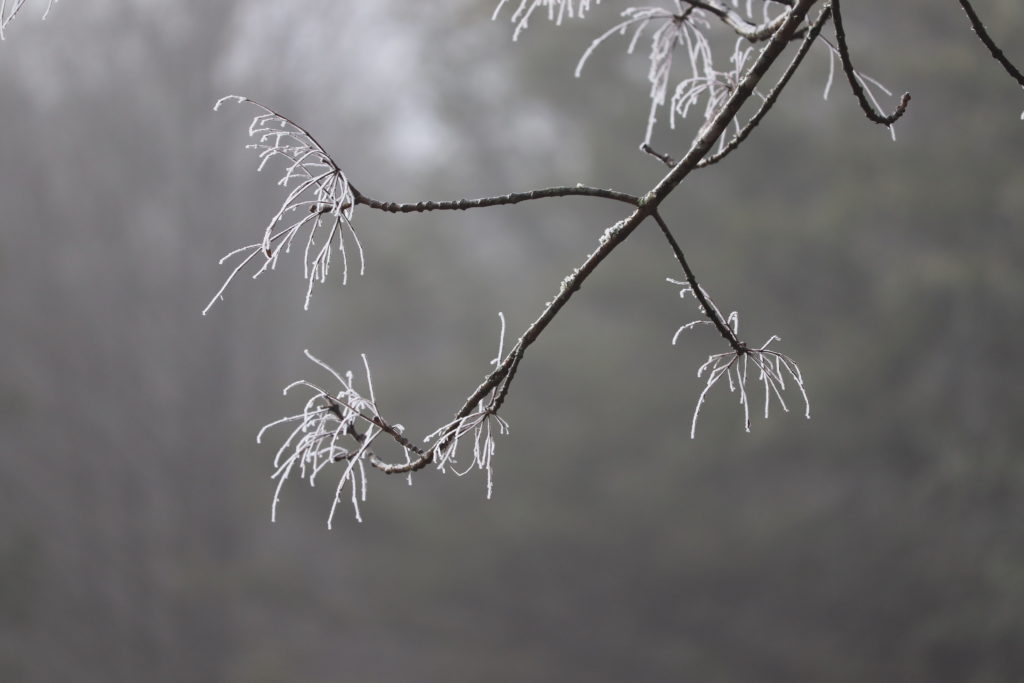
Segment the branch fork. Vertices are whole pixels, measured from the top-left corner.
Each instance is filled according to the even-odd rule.
[[[696,372],[705,382],[691,420],[691,437],[695,436],[697,418],[710,390],[724,378],[732,391],[739,393],[746,430],[750,430],[750,379],[763,384],[766,417],[773,401],[788,411],[784,395],[788,381],[798,386],[809,418],[809,404],[800,367],[788,356],[769,347],[780,339],[773,335],[762,346],[751,346],[738,336],[738,314],[724,316],[701,285],[659,209],[664,201],[692,171],[713,164],[737,148],[773,105],[831,16],[838,20],[838,1],[825,2],[815,21],[807,22],[808,11],[820,0],[794,0],[760,24],[749,22],[731,9],[710,1],[676,0],[674,11],[653,7],[625,9],[624,20],[597,38],[583,54],[576,75],[594,49],[614,34],[633,30],[630,51],[650,22],[659,23],[651,38],[651,106],[643,149],[669,167],[663,178],[644,195],[581,185],[551,187],[482,198],[400,203],[378,200],[358,190],[311,134],[287,117],[243,97],[224,98],[259,108],[249,129],[262,166],[281,159],[285,168],[278,184],[290,189],[259,242],[231,253],[245,255],[223,286],[244,266],[260,255],[265,259],[255,275],[273,267],[282,252],[286,253],[301,229],[306,233],[307,306],[314,281],[323,281],[332,244],[343,254],[343,284],[348,269],[343,238],[350,238],[358,248],[362,270],[363,252],[351,220],[356,207],[395,213],[472,210],[549,198],[575,196],[605,199],[627,205],[630,212],[603,232],[592,251],[562,281],[557,292],[507,353],[504,349],[505,321],[502,315],[499,347],[490,372],[447,422],[429,434],[420,446],[404,435],[404,428],[383,418],[374,394],[368,360],[363,356],[367,393],[356,391],[352,373],[341,374],[307,352],[307,356],[332,375],[341,389],[333,393],[303,379],[285,389],[301,387],[313,392],[301,413],[269,423],[258,435],[261,439],[268,428],[285,423],[294,425],[275,457],[277,487],[271,512],[274,517],[284,481],[295,471],[311,483],[328,463],[344,463],[328,525],[346,488],[357,519],[366,496],[366,465],[383,472],[411,474],[431,464],[461,476],[472,470],[484,470],[490,497],[496,438],[507,433],[509,425],[499,414],[525,354],[598,266],[647,219],[655,221],[685,277],[671,281],[696,298],[701,318],[680,327],[673,338],[701,323],[713,326],[728,344],[728,351],[711,355]],[[686,50],[695,76],[681,83],[673,100],[673,112],[684,116],[699,97],[707,97],[702,123],[685,154],[679,160],[654,150],[650,140],[657,109],[665,101],[672,54],[679,48]],[[513,16],[518,36],[535,10],[546,7],[553,22],[583,14],[591,8],[586,0],[523,0]],[[757,86],[791,42],[802,41],[787,68],[746,125],[739,124],[738,113],[757,92]],[[713,68],[710,46],[705,33],[715,19],[739,35],[729,72]],[[375,445],[382,435],[399,447],[402,458],[390,461],[381,458]],[[839,51],[845,51],[845,37],[837,24]],[[756,55],[742,41],[761,43]],[[461,459],[469,441],[473,443],[468,460]]]

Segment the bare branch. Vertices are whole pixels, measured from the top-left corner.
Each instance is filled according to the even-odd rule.
[[[988,33],[984,25],[968,0],[958,0],[961,6],[965,12],[973,29],[980,40],[989,50],[994,58],[1001,64],[1008,74],[1012,77],[1022,86],[1024,86],[1024,75],[1005,55],[1001,49],[997,46]]]
[[[380,201],[367,196],[353,187],[351,188],[356,204],[365,205],[371,208],[390,213],[405,213],[452,210],[465,210],[496,206],[512,205],[544,198],[572,196],[586,196],[604,198],[635,205],[639,203],[639,197],[627,193],[577,184],[573,186],[561,186],[480,198],[443,201],[424,201],[413,203],[400,203]]]
[[[776,17],[759,25],[752,23],[739,14],[714,2],[702,0],[681,0],[688,5],[705,10],[716,17],[732,29],[739,36],[751,42],[757,42],[765,40],[772,35],[786,18],[787,14],[783,13]]]
[[[692,269],[688,263],[680,246],[666,223],[659,212],[655,211],[651,214],[668,242],[677,261],[683,269],[689,289],[698,300],[701,311],[716,328],[723,337],[736,352],[742,352],[746,346],[738,339],[735,332],[723,318],[718,308],[713,304],[703,288],[698,282]]]
[[[843,68],[850,86],[867,118],[876,123],[889,127],[904,115],[911,98],[910,93],[906,91],[892,114],[888,115],[879,114],[866,95],[861,78],[853,67],[847,42],[840,9],[840,0],[831,0],[837,46]]]
[[[677,162],[673,157],[665,153],[662,153],[656,150],[649,144],[645,142],[640,145],[640,150],[654,157],[670,168],[675,166]]]

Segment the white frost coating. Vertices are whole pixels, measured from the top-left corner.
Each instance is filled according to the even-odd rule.
[[[747,389],[749,363],[753,363],[758,371],[758,381],[763,384],[764,398],[764,417],[768,418],[772,396],[785,413],[789,410],[782,393],[786,387],[785,379],[787,374],[797,386],[805,405],[805,418],[810,419],[810,407],[801,372],[795,362],[788,355],[767,349],[771,343],[780,339],[773,334],[759,349],[749,349],[742,353],[732,351],[712,355],[698,370],[698,378],[708,372],[707,380],[696,405],[691,423],[691,438],[695,438],[697,420],[707,394],[722,377],[726,377],[731,391],[738,391],[740,403],[744,412],[744,426],[746,431],[750,432],[750,399]]]
[[[704,99],[703,122],[697,133],[702,134],[745,76],[756,49],[749,43],[763,40],[779,28],[789,16],[790,8],[785,3],[761,2],[761,22],[756,24],[754,0],[730,0],[733,10],[723,3],[690,3],[677,0],[669,6],[632,6],[621,11],[621,20],[596,37],[584,51],[575,68],[574,75],[579,78],[586,63],[595,50],[613,36],[630,34],[626,52],[632,54],[648,27],[653,25],[648,54],[649,109],[643,143],[650,146],[660,109],[665,105],[676,54],[681,53],[688,59],[690,75],[676,83],[670,107],[670,127],[674,128],[676,115],[685,118],[692,108]],[[549,20],[560,23],[564,17],[583,16],[590,4],[582,1],[575,5],[569,0],[521,0],[511,18],[516,26],[513,38],[517,40],[535,10],[546,7]],[[710,39],[713,14],[739,34],[731,59],[732,66],[724,70],[716,69]],[[855,73],[869,98],[879,110],[875,88],[889,97],[890,92],[879,82],[863,74]],[[836,48],[825,38],[820,38],[830,51],[829,76],[823,94],[827,99],[834,75],[834,63],[831,53]],[[509,0],[500,0],[491,18],[496,18]],[[728,145],[727,136],[720,136],[717,144],[719,152]],[[742,128],[740,118],[735,116],[731,124],[738,133]],[[896,139],[893,127],[889,126],[890,134]]]
[[[493,473],[492,460],[496,450],[495,429],[498,435],[506,435],[509,431],[509,425],[504,419],[494,413],[481,401],[473,413],[448,423],[426,437],[425,441],[435,441],[433,452],[438,469],[443,472],[449,469],[457,476],[462,477],[475,468],[486,472],[487,499],[490,499],[493,491]],[[458,447],[463,437],[471,434],[473,441],[473,454],[468,464],[460,469],[458,465]]]
[[[466,416],[453,420],[439,428],[424,438],[425,443],[435,442],[432,451],[434,461],[440,471],[445,472],[450,469],[455,475],[461,477],[475,469],[483,470],[486,476],[487,498],[491,498],[493,490],[493,473],[492,460],[496,450],[496,435],[506,435],[509,431],[509,424],[495,412],[494,406],[499,394],[499,388],[495,388],[487,398],[479,401],[474,411]],[[472,457],[468,463],[460,469],[458,461],[459,445],[463,438],[472,435],[473,444]],[[497,365],[504,353],[505,320],[503,314],[499,313],[501,328],[499,339],[498,355],[491,364]]]
[[[25,4],[27,0],[14,0],[12,3],[7,0],[0,0],[0,40],[5,40],[5,29],[7,25],[13,21]],[[48,0],[47,5],[42,15],[42,20],[46,20],[53,6],[59,0]]]
[[[770,345],[782,339],[776,335],[771,335],[758,349],[741,346],[741,350],[731,349],[725,352],[710,355],[697,371],[697,377],[706,379],[692,415],[690,435],[694,439],[699,414],[711,389],[724,377],[731,392],[738,392],[739,402],[743,410],[744,426],[746,431],[750,432],[750,396],[747,388],[749,366],[751,362],[758,371],[758,381],[763,385],[764,397],[764,417],[768,418],[773,397],[784,412],[790,411],[783,397],[787,376],[795,383],[805,404],[805,417],[810,419],[810,405],[800,370],[794,360],[783,353],[769,349]],[[672,344],[676,345],[681,334],[701,324],[712,324],[710,319],[697,319],[680,326],[672,337]],[[734,311],[724,320],[734,334],[738,333],[739,323],[738,313]],[[687,282],[666,278],[669,283],[681,286],[680,297],[693,290]],[[720,320],[723,316],[703,288],[701,292]],[[706,314],[698,300],[698,306]]]
[[[366,395],[356,388],[352,372],[340,373],[306,349],[304,353],[308,358],[330,374],[340,389],[333,393],[307,380],[300,379],[285,387],[284,394],[299,387],[311,393],[300,413],[275,420],[263,426],[256,435],[259,444],[270,429],[286,423],[294,425],[274,456],[272,478],[277,481],[271,507],[271,519],[275,521],[284,484],[295,471],[313,486],[318,474],[332,464],[345,461],[345,465],[337,482],[327,524],[332,529],[337,506],[347,497],[357,521],[362,521],[361,505],[367,498],[366,459],[374,457],[371,446],[381,434],[401,434],[405,429],[400,425],[389,425],[378,410],[367,354],[361,354],[365,375]],[[433,455],[439,469],[463,476],[474,468],[486,472],[487,498],[493,494],[493,457],[496,451],[496,436],[508,434],[509,424],[496,414],[496,403],[501,393],[497,387],[488,398],[481,400],[474,412],[446,424],[428,436],[425,441],[434,441]],[[472,456],[465,465],[458,462],[458,447],[464,437],[473,439]],[[505,318],[500,312],[501,329],[496,362],[500,361],[504,352]],[[412,462],[408,446],[401,445],[407,465]],[[347,496],[342,495],[347,484],[349,488]]]
[[[497,355],[490,363],[492,365],[498,366],[504,357],[504,341],[506,333],[506,321],[503,312],[498,311],[498,316],[501,324],[499,336],[499,343]]]
[[[273,461],[275,470],[271,478],[277,480],[271,511],[272,521],[276,521],[277,508],[285,482],[297,467],[300,476],[314,486],[317,474],[331,464],[346,461],[346,465],[338,481],[327,524],[330,529],[345,484],[350,484],[349,496],[355,518],[361,522],[360,503],[366,501],[367,489],[365,459],[371,456],[370,446],[383,431],[373,420],[381,419],[374,400],[369,365],[364,354],[363,359],[369,398],[362,395],[355,387],[352,372],[341,374],[306,350],[305,355],[331,375],[340,386],[340,391],[334,394],[306,380],[298,380],[285,387],[285,394],[297,387],[311,390],[311,394],[301,413],[276,420],[265,425],[257,434],[257,442],[261,442],[265,433],[271,428],[284,423],[297,423],[278,450]],[[341,440],[356,445],[355,451],[342,445]],[[353,431],[364,430],[361,437],[353,438]]]
[[[623,35],[632,30],[626,53],[632,53],[647,27],[653,22],[658,22],[658,26],[651,35],[648,76],[650,104],[644,143],[650,144],[657,121],[657,112],[665,103],[674,57],[678,48],[682,47],[689,61],[691,77],[678,84],[672,111],[688,109],[695,99],[705,94],[709,96],[707,111],[717,108],[724,98],[721,88],[709,89],[710,84],[718,82],[719,76],[725,73],[714,70],[712,50],[705,33],[711,26],[705,9],[688,10],[685,21],[677,21],[675,13],[663,7],[629,7],[622,11],[623,20],[600,35],[586,48],[577,65],[575,75],[579,77],[586,62],[597,47],[616,34]],[[682,98],[689,93],[689,104]],[[736,64],[736,70],[743,64]],[[683,102],[678,105],[676,98]],[[711,117],[706,113],[706,121]]]
[[[674,347],[676,345],[681,333],[702,324],[712,324],[709,320],[698,319],[685,324],[678,328],[675,334],[673,335],[671,343]]]
[[[834,80],[835,62],[835,55],[834,51],[830,50],[828,51],[829,57],[829,68],[828,77],[823,92],[823,99],[827,100]]]
[[[602,245],[606,244],[625,224],[625,221],[619,221],[608,227],[599,238],[599,243]]]
[[[237,95],[227,95],[217,100],[213,108],[215,112],[219,110],[223,103],[230,101],[238,103],[242,103],[249,100],[246,97]]]
[[[560,294],[565,292],[573,283],[575,279],[579,276],[579,268],[574,268],[571,274],[567,275],[561,282],[560,287]]]
[[[590,8],[591,0],[577,0],[578,4],[574,5],[574,0],[521,0],[520,4],[512,15],[511,20],[515,25],[513,36],[514,41],[518,39],[520,33],[527,28],[530,17],[537,8],[546,7],[549,21],[554,21],[557,25],[561,24],[564,18],[583,17]],[[496,20],[498,15],[508,0],[500,0],[492,15],[492,20]],[[595,0],[595,4],[600,4],[600,0]]]
[[[218,291],[203,310],[204,315],[221,299],[228,285],[240,271],[252,262],[258,264],[253,278],[276,268],[280,254],[289,252],[299,239],[303,242],[303,273],[307,284],[303,308],[308,309],[315,283],[326,283],[335,249],[340,252],[342,272],[341,285],[347,284],[349,265],[346,237],[351,238],[358,254],[360,276],[365,272],[365,260],[362,245],[351,222],[355,203],[354,195],[345,175],[329,155],[309,133],[289,119],[244,96],[230,95],[218,100],[214,106],[217,111],[224,102],[249,103],[261,111],[251,121],[247,132],[256,141],[245,146],[258,152],[257,170],[262,171],[271,161],[282,160],[286,163],[277,184],[289,190],[277,211],[266,226],[261,240],[230,252],[221,262],[240,254],[245,256],[229,274]]]

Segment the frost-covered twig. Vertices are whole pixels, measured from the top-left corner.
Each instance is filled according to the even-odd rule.
[[[308,309],[314,284],[324,282],[328,274],[335,244],[342,258],[342,285],[347,283],[349,264],[346,237],[351,237],[359,257],[359,273],[363,274],[365,265],[362,245],[351,221],[355,206],[360,205],[390,213],[463,210],[515,204],[549,197],[584,196],[604,198],[636,206],[640,198],[627,193],[582,185],[552,187],[480,198],[402,203],[380,201],[358,191],[349,181],[346,175],[310,133],[288,118],[257,102],[241,96],[227,96],[216,102],[215,111],[226,101],[248,102],[262,111],[252,119],[248,134],[258,140],[246,146],[259,152],[259,170],[278,156],[287,163],[278,184],[290,190],[265,229],[262,240],[233,250],[220,259],[221,264],[234,258],[236,264],[203,311],[204,316],[223,297],[225,290],[238,273],[254,262],[257,266],[253,278],[275,268],[282,253],[288,253],[297,239],[303,244],[305,277],[307,284],[304,307]]]
[[[264,426],[257,435],[258,444],[268,429],[281,424],[297,423],[279,448],[274,459],[276,486],[272,507],[272,520],[276,519],[277,506],[284,483],[295,468],[313,486],[317,474],[328,464],[345,461],[346,465],[339,480],[328,521],[330,527],[345,484],[350,484],[350,496],[356,518],[361,521],[359,503],[366,500],[366,462],[372,463],[375,457],[371,446],[382,433],[389,436],[400,445],[409,460],[410,452],[421,454],[422,450],[403,437],[403,426],[387,422],[378,411],[367,357],[363,355],[367,393],[366,397],[355,388],[353,375],[350,371],[343,375],[307,351],[306,356],[331,374],[340,387],[339,391],[332,393],[309,381],[299,380],[285,387],[285,395],[294,388],[303,387],[313,392],[301,413],[276,420]]]
[[[708,392],[723,376],[728,379],[730,390],[739,392],[740,403],[744,410],[744,422],[747,432],[750,427],[748,394],[746,389],[749,363],[753,362],[765,387],[765,418],[768,418],[770,398],[774,395],[784,410],[789,411],[781,395],[785,387],[785,374],[789,374],[799,388],[807,407],[806,414],[809,419],[809,404],[799,368],[790,357],[767,348],[771,343],[780,339],[774,335],[760,347],[752,348],[740,339],[738,330],[739,318],[735,311],[725,316],[697,280],[676,239],[659,213],[655,211],[652,215],[668,242],[686,277],[683,281],[668,278],[669,283],[681,286],[680,295],[684,299],[689,293],[697,300],[698,310],[703,317],[681,325],[672,337],[672,345],[676,344],[683,332],[702,324],[712,324],[731,347],[729,351],[712,355],[697,371],[698,379],[708,372],[706,383],[695,408],[691,426],[691,438],[694,437],[698,415]]]
[[[640,149],[671,167],[677,163],[672,156],[655,150],[651,143],[659,109],[666,104],[668,87],[675,54],[678,49],[683,49],[689,60],[690,75],[676,84],[670,107],[670,126],[675,128],[675,116],[685,117],[702,99],[706,100],[703,110],[704,120],[698,132],[702,132],[729,92],[741,79],[743,67],[750,58],[753,43],[770,38],[786,20],[796,3],[761,1],[763,20],[758,24],[716,0],[673,0],[674,8],[647,6],[628,7],[622,11],[622,20],[595,38],[581,56],[575,71],[577,78],[594,50],[615,35],[631,34],[626,53],[632,53],[648,26],[653,22],[658,25],[651,35],[651,45],[648,57],[649,104],[646,130]],[[904,114],[910,99],[909,93],[904,94],[893,113],[886,116],[876,112],[882,110],[876,90],[891,96],[890,91],[878,81],[853,68],[837,5],[835,1],[836,43],[820,38],[839,59],[861,106],[871,120],[888,126],[894,136],[892,124]],[[738,35],[731,57],[732,66],[725,70],[716,68],[709,32],[712,20],[720,21]],[[525,28],[530,13],[542,6],[548,7],[550,17],[559,21],[566,10],[572,17],[573,3],[523,0],[513,18],[517,22],[516,35]],[[810,31],[818,38],[821,26],[832,12],[833,2],[827,2],[818,20],[813,24],[792,33],[788,39],[804,38],[804,45],[777,87],[780,91],[811,46],[805,35]],[[744,134],[738,119],[732,121],[737,132],[732,141],[720,140],[717,158],[708,159],[703,165],[710,165],[734,149],[772,106],[773,100],[756,113]],[[738,9],[743,3],[748,18],[753,16],[753,0],[732,0],[732,6]],[[770,7],[783,6],[783,11],[773,16]],[[495,16],[506,1],[500,0]]]
[[[521,0],[519,5],[512,15],[511,20],[515,25],[513,40],[517,40],[521,32],[527,28],[529,20],[534,11],[540,8],[547,8],[548,19],[560,25],[564,18],[583,17],[591,6],[591,0]],[[500,0],[492,15],[492,20],[496,19],[501,10],[509,0]],[[600,4],[600,0],[595,0],[595,4]]]
[[[26,4],[27,0],[0,0],[0,40],[5,39],[5,30],[8,24],[12,22],[22,8]],[[52,7],[58,0],[47,0],[47,5],[42,16],[43,21],[47,18]]]
[[[774,396],[784,411],[789,411],[782,394],[786,387],[786,375],[790,377],[798,388],[805,404],[805,416],[810,419],[810,407],[802,375],[796,363],[787,355],[768,349],[768,345],[780,339],[774,335],[760,347],[711,355],[697,371],[698,379],[707,371],[706,384],[700,395],[692,417],[690,437],[694,438],[698,418],[707,394],[725,376],[731,393],[737,391],[744,413],[744,429],[750,432],[750,396],[747,388],[749,364],[753,362],[758,374],[758,379],[764,386],[764,418],[768,418],[771,401]]]
[[[404,436],[404,427],[389,422],[381,415],[374,392],[371,372],[366,355],[361,356],[365,373],[366,395],[356,389],[352,372],[340,373],[306,350],[305,355],[330,374],[340,388],[333,393],[310,381],[298,379],[283,390],[286,395],[294,388],[302,387],[312,392],[300,413],[275,420],[262,427],[256,437],[259,444],[270,428],[285,424],[295,425],[275,454],[273,478],[277,480],[271,511],[272,520],[276,520],[277,508],[283,487],[293,470],[314,485],[318,472],[333,463],[345,462],[328,518],[329,529],[346,483],[356,519],[361,521],[360,503],[366,500],[367,477],[366,464],[385,472],[410,471],[414,460],[430,459],[443,471],[450,469],[461,477],[475,467],[486,472],[487,498],[493,493],[492,460],[496,447],[495,436],[508,434],[509,424],[497,414],[508,391],[508,381],[495,387],[488,398],[479,402],[475,411],[457,417],[428,435],[424,441],[435,443],[428,448],[417,446]],[[390,464],[380,460],[371,447],[381,435],[389,437],[402,449],[405,463]],[[459,446],[468,435],[473,439],[472,458],[467,466],[459,468]],[[504,354],[505,318],[499,312],[501,327],[497,357],[491,363],[498,366]]]
[[[375,199],[364,194],[354,187],[350,186],[357,205],[362,205],[388,213],[418,213],[436,211],[460,211],[498,206],[508,206],[544,198],[578,196],[603,198],[634,205],[639,204],[639,197],[631,194],[615,190],[592,187],[580,183],[572,186],[558,186],[478,198],[450,200],[432,200],[404,203],[391,202]]]
[[[692,321],[679,329],[673,339],[674,345],[680,332],[706,322],[712,324],[735,351],[739,352],[744,346],[737,336],[736,332],[699,283],[678,242],[659,212],[655,211],[652,215],[663,235],[667,240],[675,258],[684,272],[686,280],[681,282],[669,279],[669,281],[684,286],[681,296],[688,291],[692,293],[698,301],[698,306],[701,313],[707,320]]]
[[[743,409],[745,430],[750,432],[750,397],[747,387],[749,371],[752,363],[764,388],[764,418],[769,418],[771,399],[775,398],[784,411],[790,410],[783,397],[787,375],[796,385],[804,401],[806,418],[810,419],[810,406],[802,374],[796,362],[787,355],[768,348],[773,342],[780,341],[778,336],[773,335],[760,347],[752,348],[740,340],[729,351],[710,355],[705,363],[698,368],[697,377],[701,378],[707,373],[705,385],[699,396],[692,418],[690,436],[694,438],[698,418],[706,397],[712,388],[724,377],[727,381],[730,391],[738,393],[740,405]],[[693,293],[703,303],[710,300],[701,289],[693,289],[689,282],[669,279],[670,283],[682,286],[680,297]],[[733,339],[738,340],[738,314],[734,311],[726,318]],[[709,321],[695,320],[681,326],[672,337],[672,345],[676,344],[682,332]],[[706,317],[722,316],[712,302],[708,308],[702,303],[698,306]]]
[[[698,164],[701,168],[718,162],[738,147],[767,114],[774,105],[783,90],[800,65],[819,35],[824,24],[831,15],[831,5],[826,4],[807,31],[803,41],[796,54],[776,84],[764,99],[758,110],[727,144],[721,145],[716,153],[705,158]]]
[[[365,265],[362,246],[351,222],[355,201],[347,177],[312,135],[293,121],[261,104],[245,97],[232,95],[219,99],[215,106],[215,111],[225,102],[250,103],[262,111],[253,118],[248,134],[257,141],[245,147],[257,150],[260,158],[258,170],[262,170],[270,161],[280,159],[285,162],[284,172],[277,184],[290,190],[265,229],[262,240],[229,252],[220,262],[240,256],[240,260],[203,311],[204,315],[221,299],[226,288],[238,273],[250,263],[255,262],[260,265],[252,277],[257,277],[268,270],[276,268],[280,254],[289,252],[305,228],[307,236],[302,240],[304,275],[307,285],[304,307],[308,308],[314,284],[325,281],[330,268],[335,245],[342,258],[342,285],[346,284],[348,275],[348,253],[346,249],[346,232],[354,241],[359,260],[359,273],[363,274]]]
[[[431,433],[425,440],[434,441],[434,445],[426,451],[419,451],[419,458],[403,463],[386,463],[375,459],[372,465],[387,473],[402,473],[416,471],[435,461],[442,470],[450,464],[454,464],[456,450],[461,439],[471,432],[474,436],[474,464],[487,471],[488,481],[488,497],[491,490],[491,457],[494,452],[493,425],[497,426],[499,434],[507,433],[509,424],[497,415],[507,395],[525,347],[522,337],[507,356],[503,355],[506,327],[504,315],[499,313],[501,324],[497,356],[489,363],[496,368],[485,382],[487,390],[478,389],[451,421]]]
[[[695,0],[682,0],[682,2],[694,7],[703,9],[723,22],[742,38],[750,42],[756,42],[767,39],[781,24],[785,17],[785,13],[781,13],[773,18],[769,17],[770,2],[762,2],[763,19],[761,24],[755,24],[737,13],[713,1]],[[746,12],[748,17],[753,15],[752,3],[748,0],[746,4]],[[733,6],[739,6],[738,0],[733,0]]]
[[[729,89],[739,82],[742,68],[750,56],[749,48],[741,45],[743,41],[751,43],[767,39],[774,34],[787,18],[788,10],[770,17],[768,1],[763,3],[764,23],[756,24],[718,2],[696,0],[674,0],[674,9],[657,6],[628,7],[621,12],[622,20],[594,39],[581,56],[574,74],[579,77],[585,64],[596,49],[614,35],[631,33],[626,52],[632,54],[648,26],[653,22],[658,26],[652,33],[648,58],[649,104],[647,124],[641,149],[671,166],[675,163],[671,157],[654,150],[651,143],[659,109],[665,105],[676,49],[682,49],[688,58],[691,75],[677,84],[671,107],[673,128],[676,114],[684,116],[702,97],[707,97],[702,128],[707,126],[715,110],[724,101]],[[719,20],[740,36],[732,56],[733,67],[725,71],[715,68],[712,46],[707,33],[711,27],[711,17]],[[746,3],[747,16],[752,16],[752,1]],[[733,0],[733,7],[739,7],[740,2]],[[517,33],[525,26],[517,25]],[[525,1],[519,10],[527,8]]]
[[[710,60],[703,61],[704,73],[682,80],[677,86],[670,105],[670,127],[674,128],[677,115],[684,118],[688,115],[690,108],[699,102],[703,96],[706,100],[703,116],[704,122],[699,130],[701,132],[741,80],[746,64],[753,50],[751,46],[744,46],[743,39],[737,39],[731,61],[734,67],[728,71],[717,71],[712,66]],[[738,118],[734,118],[732,122],[738,135],[741,130]],[[726,137],[722,135],[719,139],[719,152],[726,145]],[[764,101],[763,95],[756,93]]]
[[[632,54],[643,33],[651,22],[661,22],[652,34],[648,73],[650,106],[643,145],[650,145],[659,107],[664,105],[676,47],[684,47],[694,77],[713,69],[711,46],[704,32],[710,27],[704,10],[691,7],[683,8],[678,0],[675,13],[660,7],[631,7],[623,10],[622,16],[626,18],[596,38],[584,52],[577,65],[575,75],[579,77],[585,64],[595,49],[615,34],[625,35],[629,30],[633,32],[627,48],[627,53]]]
[[[450,468],[457,476],[463,476],[475,468],[486,472],[487,499],[491,498],[493,487],[493,477],[492,458],[495,452],[495,434],[504,435],[509,431],[509,424],[481,402],[477,410],[464,417],[454,420],[428,435],[427,439],[436,441],[436,446],[432,449],[433,459],[442,472]],[[461,442],[467,435],[472,435],[472,456],[468,464],[460,470],[457,456]]]
[[[787,19],[769,41],[704,132],[696,137],[687,153],[657,185],[643,197],[634,211],[627,217],[609,227],[600,238],[597,246],[577,268],[563,280],[556,296],[546,304],[540,315],[528,328],[512,349],[466,400],[453,421],[465,418],[477,411],[481,401],[499,386],[501,392],[507,392],[508,384],[522,360],[525,353],[599,265],[646,219],[656,213],[659,206],[710,151],[740,109],[753,93],[755,86],[778,57],[805,17],[808,9],[816,0],[797,0]],[[391,465],[385,471],[393,473],[418,471],[433,461],[434,450],[407,465]]]
[[[473,412],[455,419],[428,435],[425,441],[435,441],[431,452],[438,468],[442,471],[450,468],[456,475],[463,476],[474,468],[486,471],[487,499],[491,498],[493,487],[493,477],[492,458],[496,450],[495,434],[504,435],[509,431],[509,424],[497,414],[507,393],[514,372],[507,375],[504,382],[493,389],[487,400],[481,399]],[[468,465],[459,470],[457,458],[460,442],[471,433],[473,442],[472,457]],[[501,324],[498,352],[491,364],[498,367],[503,357],[506,326],[503,314],[499,313]]]

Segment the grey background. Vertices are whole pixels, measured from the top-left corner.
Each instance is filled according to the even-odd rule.
[[[701,386],[693,371],[720,344],[711,330],[691,331],[673,348],[670,335],[695,312],[663,278],[679,275],[652,226],[641,230],[602,266],[526,358],[504,412],[513,432],[498,443],[494,498],[486,502],[483,476],[422,473],[411,488],[403,479],[372,476],[361,526],[341,507],[333,532],[324,528],[334,483],[287,485],[276,525],[269,522],[273,444],[254,444],[258,427],[299,407],[279,390],[297,377],[326,380],[301,350],[353,371],[368,353],[383,410],[418,436],[443,423],[488,369],[502,310],[514,339],[622,211],[596,200],[566,199],[458,215],[383,216],[360,210],[355,220],[367,252],[367,274],[342,289],[336,279],[319,288],[307,313],[297,259],[259,281],[240,279],[206,318],[198,314],[226,274],[216,259],[259,235],[280,193],[243,145],[250,111],[210,109],[220,95],[242,93],[276,107],[313,131],[363,191],[396,201],[474,196],[579,182],[643,193],[664,170],[636,151],[647,112],[644,54],[625,57],[621,38],[598,52],[579,80],[571,78],[578,54],[617,17],[616,3],[602,3],[586,21],[557,29],[539,18],[515,45],[507,21],[490,22],[492,3],[248,2],[65,2],[41,23],[42,2],[27,5],[0,50],[0,679],[14,681],[580,680],[819,681],[1016,681],[1024,679],[1024,485],[1021,364],[1024,99],[972,35],[955,2],[851,3],[847,26],[860,69],[915,97],[895,141],[863,118],[842,82],[822,101],[828,59],[818,50],[774,113],[728,162],[690,177],[665,211],[704,284],[754,342],[777,332],[806,374],[814,419],[779,413],[744,434],[734,396],[718,391],[704,409],[696,440],[688,439],[690,414]],[[1019,3],[992,0],[977,6],[1012,57],[1024,20]],[[690,125],[657,140],[678,155]]]

